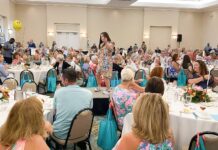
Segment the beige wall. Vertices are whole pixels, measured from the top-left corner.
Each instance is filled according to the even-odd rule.
[[[4,19],[5,25],[5,29],[6,37],[7,39],[11,37],[14,37],[15,32],[14,34],[14,31],[12,35],[8,35],[8,29],[13,29],[12,24],[12,23],[15,18],[15,4],[10,0],[0,0],[0,15],[6,18]]]
[[[26,45],[28,40],[32,39],[36,42],[37,46],[40,42],[42,42],[46,43],[47,41],[46,33],[47,29],[47,25],[46,10],[46,6],[40,5],[16,5],[16,18],[22,21],[23,27],[20,31],[16,32],[16,38],[18,42],[19,40],[22,44]]]
[[[178,31],[179,34],[182,34],[183,38],[182,42],[181,43],[181,47],[185,47],[187,49],[191,49],[202,48],[202,13],[192,12],[193,13],[187,12],[180,12],[179,16]]]
[[[203,31],[202,36],[203,34],[202,38],[203,38],[202,46],[205,46],[208,42],[210,43],[212,47],[216,47],[218,43],[218,10],[215,11],[207,12],[206,11],[203,15],[203,22],[202,20],[203,26]]]
[[[54,34],[53,36],[48,36],[48,45],[51,46],[53,40],[55,40],[55,27],[55,23],[70,23],[75,24],[75,23],[80,25],[80,44],[81,48],[85,49],[87,45],[87,38],[86,40],[87,34],[87,8],[84,6],[65,6],[59,5],[61,6],[57,6],[53,5],[55,6],[47,6],[47,32],[53,32]]]
[[[115,43],[116,47],[120,47],[127,48],[127,47],[136,43],[140,45],[143,39],[142,40],[143,32],[143,9],[119,9],[106,8],[108,9],[100,8],[88,8],[88,38],[91,46],[94,43],[98,44],[99,42],[100,33],[105,31],[108,32],[111,38]]]
[[[177,10],[171,10],[153,9],[149,9],[145,8],[144,11],[144,38],[145,42],[149,45],[150,38],[150,27],[153,26],[168,26],[172,28],[172,35],[177,35],[178,31],[178,27],[179,13]],[[176,44],[175,39],[171,38],[171,47],[176,47]],[[151,48],[149,46],[147,47]],[[147,38],[148,36],[149,38]],[[167,48],[167,45],[166,46]]]
[[[177,47],[176,37],[178,33],[183,35],[183,41],[180,46],[188,49],[203,48],[204,44],[208,41],[214,46],[218,42],[217,38],[218,32],[217,28],[218,20],[218,11],[214,12],[208,12],[204,13],[198,12],[185,11],[161,9],[142,8],[134,9],[121,9],[103,8],[91,6],[76,6],[70,5],[66,6],[62,5],[49,5],[45,6],[35,5],[16,5],[16,17],[22,21],[24,25],[24,29],[17,34],[16,38],[21,41],[27,43],[25,42],[31,38],[38,43],[42,41],[46,43],[50,46],[56,35],[55,23],[75,23],[80,25],[80,44],[81,48],[86,49],[87,45],[87,40],[89,40],[90,47],[94,43],[98,44],[99,40],[99,34],[104,31],[107,31],[110,35],[112,40],[115,41],[117,47],[122,47],[126,48],[135,43],[141,44],[143,40],[149,45],[150,26],[169,26],[172,28],[171,39],[170,43],[173,48]],[[53,35],[48,35],[48,33],[53,33]],[[1,10],[5,13],[6,10]]]

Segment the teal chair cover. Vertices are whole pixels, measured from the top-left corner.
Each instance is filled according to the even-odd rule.
[[[31,82],[32,80],[30,75],[29,72],[26,71],[24,72],[23,73],[21,76],[20,84],[21,88],[23,86],[25,82]]]
[[[93,72],[91,71],[88,77],[87,86],[88,87],[97,87],[98,86],[96,78]]]
[[[178,72],[177,85],[180,86],[186,86],[187,80],[187,79],[184,69],[181,69],[179,73]]]
[[[147,83],[147,80],[145,75],[145,71],[141,69],[136,72],[135,80],[142,79],[142,80],[143,81],[138,84],[142,87],[145,87]]]
[[[55,70],[51,69],[52,70],[49,70],[47,78],[47,92],[55,92],[57,83],[57,79],[56,75]]]
[[[118,71],[113,71],[112,76],[110,83],[111,88],[112,87],[115,87],[121,83],[121,80],[118,79]]]

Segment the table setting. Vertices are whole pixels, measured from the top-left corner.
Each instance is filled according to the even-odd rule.
[[[50,65],[41,65],[31,64],[29,65],[22,64],[18,65],[11,65],[8,70],[8,72],[13,74],[14,78],[18,81],[19,84],[20,80],[20,74],[23,70],[27,70],[27,69],[31,71],[33,73],[34,77],[34,81],[35,81],[37,85],[41,79],[42,80],[46,77],[48,70],[52,68]]]
[[[163,100],[169,105],[170,123],[170,127],[173,131],[175,142],[175,150],[179,150],[188,149],[189,143],[192,137],[196,134],[203,131],[211,131],[218,132],[218,93],[213,92],[210,88],[204,90],[199,87],[195,86],[177,87],[175,84],[171,83],[166,88],[165,94],[163,96]],[[130,113],[125,116],[124,120],[124,124],[122,132],[122,135],[131,131],[131,128],[133,124],[133,115],[134,114]]]
[[[13,106],[18,100],[22,100],[29,97],[34,96],[35,96],[41,101],[43,105],[44,117],[45,119],[52,123],[53,121],[53,111],[54,113],[53,106],[53,98],[48,97],[50,96],[43,95],[33,92],[29,90],[25,92],[21,92],[19,89],[13,90],[10,91],[3,87],[3,89],[1,89],[0,96],[0,126],[2,126],[5,122],[8,116],[10,111]],[[21,94],[19,98],[17,97],[16,96],[15,92],[20,92],[20,94]],[[6,92],[8,94],[2,94]]]

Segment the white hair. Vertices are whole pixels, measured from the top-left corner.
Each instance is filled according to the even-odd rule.
[[[135,72],[134,74],[133,70],[127,67],[128,68],[124,68],[121,72],[121,77],[122,81],[132,81],[134,78]]]
[[[95,55],[94,54],[91,58],[91,61],[94,61],[99,58]]]

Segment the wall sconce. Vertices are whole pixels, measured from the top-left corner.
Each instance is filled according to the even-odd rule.
[[[175,39],[173,40],[177,39],[177,35],[172,35],[172,37],[171,35],[172,39]]]
[[[149,39],[149,35],[144,35],[145,40],[146,39]]]
[[[11,35],[13,34],[13,30],[12,29],[8,29],[8,34]]]
[[[85,37],[83,38],[87,37],[86,34],[87,33],[80,33],[81,37]]]
[[[54,32],[48,32],[48,36],[53,36],[54,34]]]

